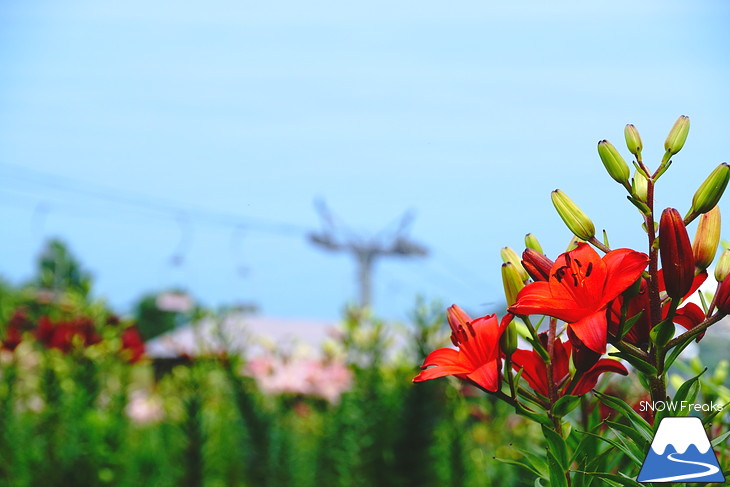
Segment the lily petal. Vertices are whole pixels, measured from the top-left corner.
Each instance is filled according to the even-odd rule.
[[[616,249],[606,254],[603,259],[606,265],[606,280],[601,301],[601,306],[605,306],[633,284],[634,284],[648,264],[648,255],[628,249]]]
[[[495,392],[499,386],[499,369],[500,365],[499,361],[496,359],[486,363],[474,371],[466,375],[467,379],[471,380],[475,383],[488,391]]]
[[[602,354],[606,352],[607,334],[607,327],[606,310],[603,309],[586,316],[578,321],[569,324],[572,330],[581,342],[587,347],[595,352]]]
[[[595,387],[601,374],[605,372],[614,372],[623,375],[628,375],[628,372],[624,365],[618,361],[604,358],[598,361],[591,369],[581,376],[573,390],[571,395],[579,396],[585,394]]]
[[[699,325],[705,318],[705,313],[696,303],[689,303],[678,309],[673,319],[673,322],[678,324],[688,330],[690,330]],[[698,336],[695,341],[699,342],[704,337],[705,333],[704,332]]]
[[[548,396],[547,369],[542,359],[536,352],[532,351],[517,349],[512,356],[513,368],[518,371],[523,368],[522,378],[526,380],[532,389],[544,396]]]
[[[459,351],[447,348],[442,348],[434,351],[428,356],[421,367],[423,370],[413,380],[413,382],[420,382],[449,375],[464,376],[472,371],[460,362]]]
[[[508,308],[509,312],[519,315],[545,314],[569,322],[576,321],[586,314],[587,310],[581,307],[570,296],[556,297],[552,295],[552,288],[548,282],[539,281],[531,283],[525,287],[518,293],[515,304]]]

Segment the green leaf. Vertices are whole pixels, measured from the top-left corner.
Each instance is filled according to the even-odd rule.
[[[683,383],[679,388],[674,397],[674,402],[680,403],[680,407],[683,400],[693,404],[700,390],[700,378],[707,370],[706,366],[704,370],[694,377]],[[680,409],[677,413],[678,416],[686,416],[689,412],[689,410],[684,410]]]
[[[494,457],[495,460],[503,463],[518,466],[523,468],[527,470],[538,477],[542,476],[542,474],[536,470],[531,466],[525,463],[521,462],[517,460],[500,458],[498,457]]]
[[[623,339],[625,335],[629,332],[638,320],[640,319],[643,314],[643,310],[630,318],[629,318],[623,323],[619,339]]]
[[[519,404],[514,408],[518,415],[521,415],[530,419],[534,422],[541,424],[544,426],[551,427],[552,425],[551,421],[546,417],[531,411]]]
[[[595,433],[585,432],[585,434],[595,436],[601,440],[611,445],[615,448],[627,455],[631,461],[640,467],[643,463],[643,458],[638,458],[631,450],[627,445],[622,442],[620,443],[608,438],[594,434]]]
[[[730,431],[727,432],[719,436],[711,441],[712,446],[714,447],[720,444],[729,437],[730,437]]]
[[[644,452],[648,451],[648,447],[650,446],[650,442],[645,439],[637,430],[628,425],[621,423],[610,421],[606,421],[606,423],[611,429],[620,431],[624,435],[632,440],[634,444],[638,447],[639,451]]]
[[[589,475],[613,482],[620,485],[628,487],[640,487],[643,486],[634,480],[627,477],[622,476],[608,473],[598,472],[585,472]]]
[[[555,456],[552,451],[548,450],[547,455],[549,469],[550,483],[550,487],[568,487],[567,478],[566,480],[565,472],[559,461]]]
[[[713,411],[712,413],[702,419],[703,426],[704,425],[706,425],[710,423],[717,416],[722,414],[727,406],[730,405],[730,402],[729,402],[725,404],[718,410]]]
[[[553,413],[557,416],[562,417],[568,414],[580,404],[581,398],[578,396],[566,395],[557,400],[552,409]]]
[[[672,349],[668,357],[665,362],[665,370],[669,370],[669,369],[683,351],[694,341],[694,337],[693,337],[678,345]]]
[[[664,347],[673,337],[675,333],[675,324],[670,320],[668,319],[661,322],[657,325],[650,331],[650,335],[652,342],[656,344],[661,347]]]
[[[571,450],[573,454],[570,459],[569,464],[571,464],[578,461],[578,456],[583,455],[587,462],[587,456],[595,451],[597,447],[595,438],[589,435],[582,435],[582,437],[578,443],[578,444],[572,447]],[[576,435],[584,433],[581,431],[576,431]]]
[[[624,415],[637,430],[648,442],[652,441],[654,433],[653,428],[635,411],[627,404],[623,401],[596,391],[593,393],[598,397],[601,402]]]
[[[568,456],[567,447],[565,442],[561,435],[560,435],[549,427],[543,426],[542,428],[544,436],[547,442],[549,451],[553,453],[560,464],[563,470],[567,470],[568,466]]]
[[[608,353],[609,356],[621,358],[625,360],[635,368],[641,372],[650,375],[656,375],[658,371],[655,367],[647,362],[626,353],[620,352]]]
[[[537,454],[531,451],[524,449],[516,448],[525,458],[530,465],[537,471],[540,472],[543,477],[547,479],[547,475],[546,474],[548,470],[547,462],[543,454]]]

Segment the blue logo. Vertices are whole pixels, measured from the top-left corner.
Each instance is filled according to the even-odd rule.
[[[674,482],[724,482],[725,478],[720,468],[716,457],[700,419],[696,417],[665,417],[661,421],[639,475],[636,481],[641,482],[669,483]]]

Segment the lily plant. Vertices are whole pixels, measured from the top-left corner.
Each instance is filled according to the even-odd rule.
[[[698,289],[705,281],[720,244],[720,211],[717,205],[730,179],[730,166],[724,163],[716,167],[698,188],[684,216],[674,207],[655,211],[655,187],[685,143],[690,127],[689,117],[680,116],[664,143],[664,156],[653,171],[642,159],[643,145],[637,128],[627,124],[624,134],[634,171],[610,141],[598,142],[598,154],[610,177],[625,188],[629,202],[640,212],[647,245],[644,251],[611,247],[605,231],[599,241],[593,221],[561,190],[555,190],[550,197],[559,215],[573,235],[569,249],[551,260],[533,235],[528,233],[521,258],[513,249],[502,249],[502,275],[508,307],[505,316],[489,315],[473,319],[456,304],[446,311],[454,348],[437,349],[427,357],[414,383],[452,375],[511,405],[517,413],[540,425],[546,441],[542,453],[528,452],[519,460],[505,459],[534,472],[536,486],[640,485],[636,479],[659,421],[673,408],[642,415],[627,400],[597,388],[602,375],[609,372],[622,376],[636,376],[651,403],[694,403],[701,388],[702,372],[680,384],[670,398],[667,387],[669,369],[692,342],[700,341],[712,327],[730,312],[730,250],[724,250],[715,267],[716,291],[708,301]],[[702,422],[707,425],[722,419],[721,409],[705,415]],[[730,432],[715,431],[714,447],[727,440]],[[699,218],[693,241],[686,227]],[[671,415],[688,415],[690,411],[682,406]],[[688,300],[697,293],[700,305]]]

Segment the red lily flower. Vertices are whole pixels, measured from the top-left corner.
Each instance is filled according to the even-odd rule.
[[[547,370],[546,364],[537,352],[517,349],[512,356],[514,370],[524,369],[522,375],[536,392],[547,397],[549,394]],[[619,361],[605,358],[599,360],[584,372],[577,371],[578,377],[569,395],[579,396],[585,394],[594,388],[601,374],[605,372],[615,372],[625,376],[629,373]],[[554,346],[553,368],[554,382],[559,397],[567,394],[570,382],[569,363],[569,357],[573,351],[573,361],[576,362],[576,357],[569,341],[563,344],[559,337],[555,339]],[[546,334],[541,334],[540,338],[546,342]]]
[[[628,249],[620,249],[609,251],[602,259],[588,244],[582,243],[573,250],[560,255],[553,266],[548,281],[533,282],[521,290],[514,305],[508,308],[509,312],[518,315],[543,314],[564,320],[581,342],[590,349],[599,353],[605,353],[607,338],[606,309],[610,303],[637,280],[648,263],[648,255]]]
[[[452,331],[451,340],[460,349],[443,348],[435,350],[425,360],[421,367],[422,371],[414,378],[412,382],[420,382],[450,375],[469,381],[486,391],[494,392],[499,389],[501,364],[500,337],[512,319],[512,315],[506,315],[500,323],[495,314],[482,317],[473,320],[455,304],[448,309],[447,316]]]
[[[533,350],[525,350],[517,349],[512,356],[513,368],[517,371],[524,369],[522,376],[535,391],[542,395],[547,397],[549,394],[549,384],[547,374],[547,366],[539,354]],[[569,342],[563,343],[558,337],[554,342],[553,372],[555,388],[558,389],[564,385],[569,377],[569,359],[571,347]],[[547,344],[547,337],[545,333],[541,333],[540,337],[545,347]]]

